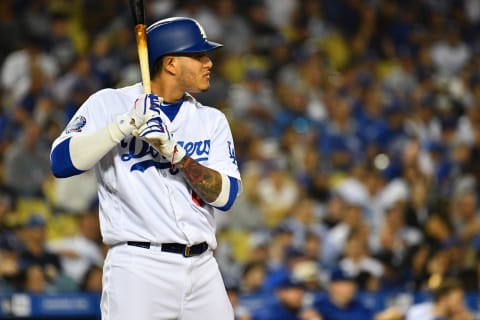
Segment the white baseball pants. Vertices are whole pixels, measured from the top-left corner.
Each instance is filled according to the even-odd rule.
[[[103,287],[101,301],[101,308],[102,320],[220,320],[234,320],[232,305],[228,299],[222,278],[216,261],[210,249],[198,256],[186,257],[180,254],[162,252],[160,246],[151,246],[149,249],[126,245],[118,245],[110,249],[104,262],[103,281]]]

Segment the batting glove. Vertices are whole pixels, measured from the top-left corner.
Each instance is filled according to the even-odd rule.
[[[154,94],[145,94],[137,97],[132,108],[124,114],[118,116],[116,121],[119,129],[126,136],[131,134],[138,129],[147,122],[147,120],[160,114],[160,105],[163,99]]]
[[[186,155],[186,151],[172,138],[168,131],[167,126],[163,122],[160,116],[158,115],[147,120],[147,122],[138,129],[138,135],[141,139],[146,141],[150,144],[164,156],[171,161],[172,165],[178,163]]]

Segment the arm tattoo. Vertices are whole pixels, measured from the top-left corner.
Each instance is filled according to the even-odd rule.
[[[215,201],[218,197],[221,191],[222,179],[220,173],[214,170],[202,165],[188,156],[185,156],[181,161],[176,164],[176,167],[179,168],[183,175],[189,185],[201,199],[208,203]]]

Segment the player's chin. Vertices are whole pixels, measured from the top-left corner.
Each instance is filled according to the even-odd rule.
[[[204,76],[199,83],[199,89],[202,91],[208,90],[210,86],[210,75],[206,75],[208,76]]]
[[[203,83],[198,85],[194,90],[189,90],[192,92],[202,92],[206,91],[210,88],[210,84],[208,81],[207,83]]]

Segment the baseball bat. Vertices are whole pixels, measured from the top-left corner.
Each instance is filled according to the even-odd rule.
[[[146,34],[145,15],[145,11],[144,0],[130,0],[129,2],[134,24],[135,35],[136,39],[138,55],[139,59],[142,82],[144,87],[144,92],[147,94],[151,93],[150,73],[149,66],[147,39]]]

